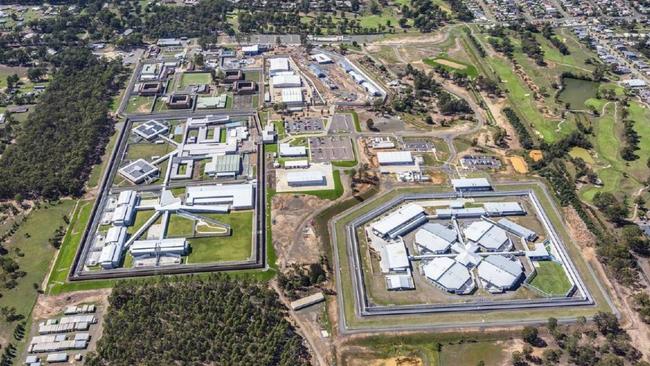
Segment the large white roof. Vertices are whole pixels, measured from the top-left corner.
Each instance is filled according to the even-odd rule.
[[[460,289],[469,281],[471,280],[471,276],[467,268],[450,258],[446,257],[439,257],[433,259],[423,267],[424,272],[426,277],[436,282],[448,290],[453,291]]]
[[[286,176],[289,183],[293,182],[296,183],[310,183],[308,182],[320,183],[324,182],[324,175],[320,171],[312,170],[306,171],[298,171],[288,172]]]
[[[284,71],[289,70],[289,62],[287,58],[273,58],[269,60],[270,64],[269,71],[273,72],[278,71]]]
[[[406,248],[403,242],[398,242],[396,243],[388,244],[383,248],[385,249],[382,254],[386,256],[385,260],[388,265],[388,269],[404,269],[409,267],[409,262],[407,254]]]
[[[280,156],[306,156],[307,154],[306,147],[304,146],[291,146],[290,144],[286,143],[280,143],[279,148]]]
[[[254,185],[247,183],[241,184],[224,184],[204,186],[188,186],[186,189],[186,202],[188,205],[199,204],[230,204],[232,208],[252,208],[254,197]]]
[[[289,104],[294,103],[301,103],[303,102],[303,98],[302,89],[298,87],[292,87],[290,88],[286,88],[282,89],[281,95],[282,99],[282,102]]]
[[[523,213],[525,212],[521,205],[517,202],[486,202],[484,205],[485,210],[492,215],[500,215],[504,213]]]
[[[424,213],[424,209],[420,206],[416,204],[410,204],[390,214],[373,225],[373,229],[383,235],[385,235],[396,228],[408,222],[418,216]]]
[[[510,288],[517,280],[522,273],[521,263],[517,260],[513,261],[501,255],[491,255],[484,258],[484,259],[478,266],[478,275],[485,281],[499,288],[504,289]]]
[[[486,221],[475,221],[470,224],[464,231],[465,237],[471,241],[478,242],[483,235],[494,225]]]
[[[418,230],[415,235],[415,243],[435,253],[447,251],[452,243],[456,241],[457,237],[457,233],[453,230],[447,228],[437,223],[427,223]]]
[[[393,151],[391,152],[378,152],[377,157],[379,164],[403,164],[412,163],[413,159],[412,155],[410,151]]]
[[[452,184],[455,189],[464,188],[486,188],[491,187],[489,181],[485,178],[464,178],[460,179],[451,179]]]
[[[302,85],[300,76],[295,74],[283,74],[279,75],[274,75],[271,79],[271,85],[277,88],[284,87],[299,87]]]

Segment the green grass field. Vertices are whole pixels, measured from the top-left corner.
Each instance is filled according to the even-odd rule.
[[[127,229],[127,233],[129,234],[133,234],[139,229],[155,214],[155,210],[145,210],[141,211],[137,211],[133,223],[133,225],[128,227]]]
[[[20,270],[26,273],[24,277],[17,279],[17,286],[12,289],[1,289],[0,307],[15,308],[17,313],[28,318],[32,310],[38,294],[33,284],[41,289],[41,284],[45,278],[56,251],[47,240],[53,236],[56,229],[61,226],[65,227],[64,215],[70,217],[76,203],[74,200],[65,200],[53,205],[42,203],[42,207],[31,212],[15,233],[3,246],[8,251],[18,264]],[[17,323],[6,323],[3,316],[0,320],[0,339],[13,340],[12,333]],[[13,255],[18,248],[24,255]]]
[[[185,88],[191,85],[195,85],[210,84],[212,81],[212,77],[210,73],[202,73],[184,73],[181,77],[180,84],[180,88]]]
[[[128,103],[126,109],[126,113],[149,113],[153,106],[156,97],[133,96],[129,98]]]
[[[172,214],[169,219],[167,230],[167,236],[172,237],[189,237],[193,236],[194,232],[194,221],[184,217],[174,214]]]
[[[476,78],[478,75],[478,71],[475,66],[465,62],[459,61],[442,54],[433,58],[427,58],[423,59],[424,63],[432,67],[441,66],[445,69],[450,72],[455,72],[459,74],[466,75],[471,78]]]
[[[137,143],[133,144],[129,144],[127,151],[126,159],[132,160],[141,159],[150,160],[154,155],[159,157],[171,152],[174,148],[170,145],[166,143],[162,144],[144,143]]]
[[[231,261],[246,260],[251,256],[252,250],[252,231],[254,211],[245,211],[239,212],[235,211],[228,214],[206,214],[205,216],[230,225],[232,229],[232,234],[228,237],[216,237],[194,238],[188,240],[191,248],[191,252],[188,256],[187,263],[205,263]]]
[[[592,156],[588,150],[580,147],[574,147],[569,151],[569,155],[574,158],[579,158],[586,162],[586,163],[591,165],[596,163]]]
[[[531,282],[530,284],[535,287],[550,295],[563,296],[571,288],[571,284],[566,274],[562,265],[556,262],[550,261],[539,261],[537,269],[537,274]]]

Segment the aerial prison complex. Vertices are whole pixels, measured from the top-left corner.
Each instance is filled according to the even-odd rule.
[[[574,272],[560,242],[533,193],[528,191],[503,192],[493,191],[490,183],[483,179],[465,179],[452,182],[456,193],[414,194],[396,198],[371,212],[360,217],[350,225],[360,225],[363,229],[364,241],[377,256],[368,257],[370,261],[378,259],[378,265],[385,281],[385,289],[389,291],[402,290],[418,291],[415,283],[425,283],[450,295],[479,296],[502,294],[516,291],[524,284],[531,287],[529,283],[536,275],[536,268],[543,262],[553,262],[573,285],[563,294],[546,294],[540,291],[540,297],[571,297],[578,289],[579,280]],[[427,281],[415,281],[414,276],[421,277]],[[353,246],[357,240],[352,236]]]

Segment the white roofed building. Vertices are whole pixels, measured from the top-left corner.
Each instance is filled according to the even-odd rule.
[[[467,294],[473,291],[476,286],[468,269],[464,266],[453,259],[448,257],[437,257],[423,265],[422,269],[426,277],[431,280],[434,284],[448,292],[458,294]]]
[[[271,81],[271,86],[274,88],[281,88],[300,87],[302,84],[300,76],[292,73],[290,74],[283,73],[272,76]]]
[[[436,223],[427,223],[420,228],[415,234],[415,244],[423,250],[436,254],[446,253],[454,242],[455,243],[457,239],[457,235],[456,231],[443,226],[443,225]]]
[[[112,214],[111,219],[113,225],[120,226],[128,226],[132,224],[133,218],[135,212],[135,208],[137,197],[137,193],[134,191],[128,190],[120,192],[120,193],[117,199],[116,206]]]
[[[188,186],[186,190],[185,204],[189,206],[212,205],[227,205],[231,209],[235,210],[240,209],[250,209],[254,207],[254,185],[249,183],[243,183],[241,184],[225,184],[202,186]]]
[[[304,100],[302,90],[300,87],[288,87],[290,88],[285,88],[281,90],[281,98],[283,103],[290,107],[293,106],[300,105],[304,104]]]
[[[408,165],[413,164],[414,160],[410,151],[395,151],[391,152],[377,152],[377,157],[379,165]]]
[[[269,75],[273,75],[279,72],[284,72],[289,70],[289,62],[288,58],[271,58],[273,59],[269,59]]]
[[[484,191],[492,189],[491,185],[486,178],[463,178],[461,179],[453,179],[451,180],[454,190],[459,191]]]
[[[398,272],[404,272],[410,269],[410,264],[405,244],[401,240],[399,242],[388,244],[382,247],[380,255],[381,255],[380,266],[383,273]]]
[[[487,214],[491,216],[496,216],[519,215],[523,215],[527,213],[522,206],[517,202],[486,202],[484,205]]]
[[[289,186],[321,186],[326,184],[326,179],[324,175],[319,171],[311,171],[291,171],[286,174],[287,182]]]
[[[184,238],[165,238],[167,239],[149,240],[142,240],[134,241],[129,250],[134,257],[142,256],[165,255],[186,255],[188,248],[187,240]]]
[[[391,291],[410,290],[415,288],[414,282],[412,276],[409,274],[391,274],[385,276],[387,290]]]
[[[512,248],[512,244],[507,235],[506,231],[486,221],[475,221],[464,230],[465,238],[475,243],[487,251],[494,252],[508,251]]]
[[[504,256],[498,255],[491,255],[484,258],[477,268],[477,272],[485,289],[496,293],[506,291],[514,288],[520,281],[523,278],[524,274],[521,264],[518,260],[512,260]]]
[[[372,225],[372,229],[375,234],[382,237],[388,237],[393,239],[402,234],[414,229],[418,226],[427,221],[427,217],[425,211],[420,205],[414,204],[409,204],[388,215]]]
[[[279,144],[279,155],[283,157],[300,157],[305,156],[307,155],[307,151],[305,146],[291,146],[290,144],[286,143],[283,143]]]

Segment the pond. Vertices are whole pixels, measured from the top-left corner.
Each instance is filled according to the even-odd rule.
[[[585,105],[585,101],[591,98],[596,98],[600,83],[592,81],[572,78],[563,78],[563,88],[558,96],[558,100],[563,103],[569,103],[571,110],[580,110],[587,109]]]

